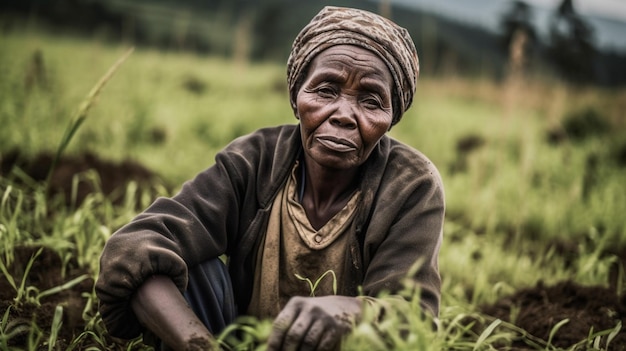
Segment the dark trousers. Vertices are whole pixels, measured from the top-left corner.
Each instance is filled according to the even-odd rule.
[[[218,258],[217,258],[188,269],[189,279],[187,290],[183,294],[189,305],[199,318],[212,334],[217,336],[224,328],[234,321],[237,316],[231,280],[226,265]],[[144,335],[144,341],[155,346],[156,350],[171,350],[152,335]]]
[[[216,258],[189,269],[189,281],[187,289],[183,295],[192,309],[213,335],[217,335],[236,318],[237,314],[231,280],[227,267],[219,258]]]

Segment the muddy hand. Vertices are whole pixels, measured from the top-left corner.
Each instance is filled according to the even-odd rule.
[[[342,337],[351,330],[353,323],[360,318],[362,302],[355,297],[337,296],[325,296],[323,297],[293,297],[275,319],[273,325],[273,329],[268,342],[268,351],[322,350],[333,350],[339,343]]]

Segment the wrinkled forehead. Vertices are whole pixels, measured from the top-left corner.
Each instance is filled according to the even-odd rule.
[[[360,79],[372,79],[381,81],[381,83],[392,88],[394,83],[392,74],[386,64],[376,53],[358,46],[350,45],[337,45],[326,49],[313,58],[306,73],[307,78],[318,71],[323,69],[327,72],[334,72],[335,76],[347,78],[348,73],[354,75]]]

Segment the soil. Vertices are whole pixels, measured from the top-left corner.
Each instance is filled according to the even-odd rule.
[[[481,313],[513,323],[533,336],[521,337],[502,349],[535,350],[527,341],[541,339],[545,346],[555,325],[566,319],[570,320],[560,327],[550,340],[553,346],[567,348],[587,338],[591,329],[595,332],[614,328],[619,320],[626,329],[626,295],[618,296],[615,284],[608,288],[599,286],[582,286],[568,281],[549,286],[541,283],[534,287],[521,290],[490,305],[481,307]],[[56,349],[65,349],[69,342],[83,331],[85,323],[82,317],[83,312],[95,313],[95,307],[86,305],[92,292],[94,281],[89,277],[67,290],[41,299],[41,305],[26,301],[9,310],[8,324],[16,331],[20,325],[30,325],[34,317],[41,329],[50,330],[57,305],[64,306],[63,322]],[[68,198],[73,176],[88,169],[95,169],[101,177],[103,193],[113,194],[131,179],[146,185],[157,179],[155,175],[140,165],[130,162],[119,164],[103,161],[90,153],[61,160],[52,176],[50,190],[51,194],[63,194]],[[41,253],[34,262],[27,277],[26,286],[36,286],[40,291],[61,285],[86,273],[72,261],[66,263],[64,273],[62,259],[52,250],[43,248]],[[19,153],[9,153],[1,161],[0,176],[8,174],[11,168],[18,165],[37,182],[45,179],[52,159],[51,155],[42,154],[29,161],[19,158]],[[24,246],[15,248],[15,261],[8,269],[11,276],[22,277],[28,261],[41,248]],[[15,291],[3,274],[0,278],[0,312],[4,314],[8,307],[14,304]],[[626,350],[626,333],[622,330],[612,341],[608,350]],[[9,340],[9,346],[27,347],[28,332],[24,331]],[[78,201],[82,201],[94,188],[85,183],[79,192]],[[486,326],[479,323],[477,332],[482,332]],[[606,345],[606,335],[600,345]],[[115,345],[110,339],[106,345]],[[622,252],[620,256],[624,259],[626,252]],[[81,345],[79,348],[95,345]]]
[[[54,316],[57,305],[61,305],[63,309],[62,327],[58,336],[57,349],[66,349],[72,339],[82,333],[85,324],[82,315],[88,301],[82,294],[91,294],[94,282],[92,278],[86,278],[69,289],[41,298],[39,306],[33,299],[24,298],[18,303],[14,302],[17,293],[3,274],[0,278],[0,310],[3,314],[10,307],[8,322],[8,331],[18,331],[16,336],[8,340],[8,346],[26,347],[28,342],[28,336],[33,319],[39,327],[47,332],[51,330]],[[58,254],[50,249],[32,246],[15,247],[13,264],[8,267],[9,275],[16,278],[18,286],[22,283],[17,277],[23,277],[27,264],[39,249],[43,249],[34,261],[26,277],[25,286],[36,286],[40,292],[59,286],[73,279],[89,273],[84,270],[78,268],[75,262],[68,262],[66,272],[62,272],[63,264]],[[29,294],[32,298],[36,294]]]
[[[483,313],[514,324],[529,333],[533,338],[538,338],[545,342],[549,340],[554,347],[568,348],[586,339],[591,331],[598,332],[615,328],[619,321],[626,327],[626,295],[618,296],[614,287],[590,286],[583,286],[569,281],[565,281],[551,286],[546,286],[542,282],[531,288],[521,290],[510,296],[504,298],[492,305],[482,307]],[[626,334],[622,329],[609,344],[608,350],[626,350]],[[528,344],[529,338],[520,338],[511,345],[517,350],[537,350]],[[557,324],[566,319],[569,320],[557,330],[550,340],[550,335]],[[599,345],[605,347],[607,342],[607,336],[603,336]],[[587,345],[583,343],[580,350],[585,350]]]
[[[0,275],[0,319],[8,312],[6,328],[2,333],[16,333],[8,341],[8,347],[28,348],[30,326],[34,320],[46,335],[50,332],[57,306],[63,306],[62,326],[54,350],[65,350],[71,341],[83,332],[85,325],[83,313],[93,315],[97,312],[95,304],[88,305],[90,296],[93,296],[94,282],[90,273],[71,259],[64,263],[57,253],[51,249],[39,246],[17,246],[13,250],[14,260],[7,268],[10,277],[14,277],[16,286],[36,287],[39,293],[45,290],[61,286],[75,278],[87,275],[84,280],[65,290],[44,297],[35,302],[36,291],[31,291],[30,298],[24,298],[16,302],[16,291],[4,274]],[[47,195],[50,200],[56,199],[60,196],[67,206],[79,206],[92,192],[99,191],[118,205],[123,200],[127,186],[131,181],[136,183],[141,191],[149,191],[156,195],[153,185],[164,184],[156,174],[139,164],[129,160],[117,163],[101,159],[92,153],[61,157],[51,175]],[[53,153],[41,153],[31,158],[24,158],[18,149],[0,155],[0,177],[11,178],[15,183],[32,184],[43,184],[54,159]],[[98,349],[127,349],[114,339],[101,340],[106,348],[85,337],[75,349],[84,349],[92,346]],[[22,282],[29,261],[40,249],[42,250],[36,258],[26,276],[26,281]],[[82,176],[88,171],[96,172],[97,182]],[[76,196],[72,199],[72,183],[79,179]],[[18,167],[26,177],[16,177]],[[40,345],[39,349],[48,350],[48,345]]]
[[[130,160],[125,160],[119,163],[101,159],[96,155],[90,152],[86,152],[81,154],[61,157],[49,178],[48,197],[63,196],[66,205],[80,205],[89,194],[99,190],[110,198],[115,204],[119,204],[123,201],[126,187],[131,181],[137,183],[142,190],[148,190],[153,192],[153,185],[163,183],[155,173],[138,163]],[[45,181],[54,160],[54,154],[45,152],[38,154],[31,158],[24,157],[20,151],[16,149],[0,155],[0,177],[14,177],[15,170],[19,169],[33,181],[40,184]],[[95,171],[98,177],[96,182],[86,176],[88,171]],[[72,184],[78,179],[78,184],[75,197],[72,196]]]

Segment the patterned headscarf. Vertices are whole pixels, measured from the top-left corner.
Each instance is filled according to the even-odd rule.
[[[392,125],[396,124],[411,104],[415,93],[417,79],[419,72],[419,63],[416,49],[408,31],[382,16],[366,11],[357,9],[327,6],[323,8],[299,34],[294,41],[287,66],[288,83],[291,106],[296,112],[296,97],[307,72],[307,67],[316,55],[332,46],[344,44],[355,45],[371,51],[377,55],[385,62],[393,77],[395,84],[393,98],[393,118]]]

